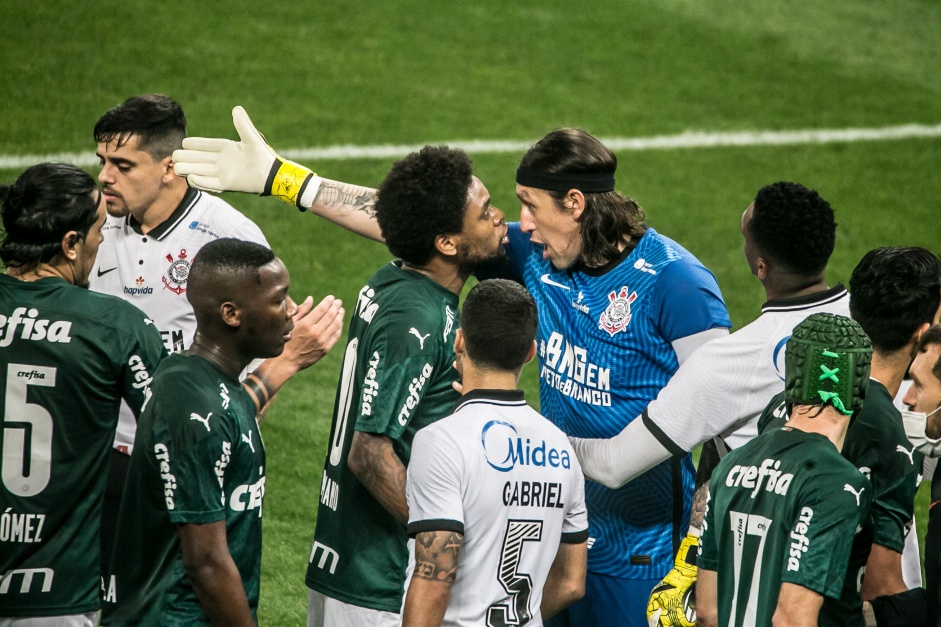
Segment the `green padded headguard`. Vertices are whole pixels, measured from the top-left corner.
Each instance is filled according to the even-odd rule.
[[[796,326],[786,346],[785,363],[785,395],[788,404],[816,405],[828,403],[844,414],[849,415],[860,409],[868,387],[872,352],[870,340],[858,323],[850,318],[826,313],[815,313]]]

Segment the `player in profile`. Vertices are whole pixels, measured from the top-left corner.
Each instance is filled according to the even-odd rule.
[[[154,375],[153,395],[141,417],[117,530],[113,575],[103,605],[102,625],[149,624],[172,625],[214,624],[231,626],[256,625],[261,561],[263,496],[265,491],[265,453],[254,400],[237,379],[251,359],[277,357],[290,338],[297,307],[288,294],[290,276],[282,263],[263,245],[223,237],[203,247],[192,263],[187,295],[198,321],[191,349],[168,357]]]
[[[850,281],[851,314],[871,339],[873,352],[870,382],[865,403],[848,430],[841,454],[871,479],[873,496],[870,513],[855,536],[842,595],[836,600],[826,599],[820,614],[821,623],[863,625],[863,602],[883,596],[904,593],[907,589],[902,574],[901,555],[913,515],[917,478],[923,467],[923,459],[907,439],[900,414],[893,401],[923,334],[938,318],[941,301],[941,262],[936,255],[921,247],[882,247],[867,252],[853,271]],[[760,432],[783,424],[788,414],[782,408],[785,402],[778,395],[768,406],[759,421]]]
[[[572,439],[586,476],[615,489],[672,455],[684,455],[703,442],[689,531],[676,557],[674,570],[655,588],[647,611],[662,625],[688,625],[695,621],[687,617],[683,597],[693,591],[695,580],[695,558],[711,472],[718,460],[717,441],[724,451],[740,446],[757,435],[757,419],[769,401],[782,388],[785,345],[795,324],[817,311],[849,316],[849,295],[842,283],[829,288],[824,274],[835,245],[836,225],[832,208],[816,191],[792,182],[778,182],[760,189],[741,217],[740,227],[744,241],[744,258],[765,290],[766,300],[759,318],[728,336],[715,339],[694,352],[642,413],[641,419],[632,421],[619,435],[609,439]],[[807,235],[796,239],[791,234],[799,231]]]
[[[464,303],[455,342],[457,366],[462,375],[463,397],[453,414],[419,431],[413,443],[413,456],[408,472],[409,535],[415,538],[412,574],[404,607],[403,626],[542,624],[542,619],[556,613],[583,595],[587,558],[588,519],[584,501],[584,480],[565,434],[526,404],[517,386],[521,367],[535,357],[536,307],[532,298],[519,283],[497,279],[481,282],[471,290]]]
[[[860,410],[869,382],[871,344],[859,324],[849,318],[818,312],[795,326],[785,358],[785,394],[790,420],[785,428],[773,429],[725,456],[714,472],[702,539],[697,592],[698,624],[708,627],[726,626],[815,625],[824,598],[840,597],[855,528],[865,520],[871,497],[871,485],[865,476],[839,453],[852,417]]]
[[[0,416],[3,422],[2,481],[0,492],[0,625],[95,626],[99,604],[99,549],[100,519],[110,451],[122,398],[136,415],[150,396],[152,375],[165,352],[156,329],[141,311],[117,298],[87,291],[88,280],[102,237],[101,229],[105,219],[105,202],[91,176],[70,164],[46,163],[27,168],[11,186],[0,186],[4,235],[0,253],[5,269],[0,278]]]
[[[191,188],[173,170],[171,153],[182,145],[187,123],[182,107],[169,96],[154,94],[133,96],[104,113],[93,127],[101,168],[98,177],[103,189],[109,215],[103,228],[105,239],[90,277],[90,289],[122,298],[145,311],[160,332],[169,353],[181,352],[191,345],[196,329],[196,317],[186,295],[190,265],[203,245],[225,236],[269,246],[259,227],[219,197]],[[108,573],[116,521],[137,423],[128,407],[124,405],[116,434],[102,523],[102,570]],[[295,344],[310,332],[323,334],[313,339],[321,356],[342,332],[342,302],[329,295],[307,315],[313,301],[301,302]],[[261,366],[257,361],[249,385],[281,384],[271,382],[279,360]],[[290,346],[280,362],[294,355]],[[297,372],[292,363],[288,374]]]
[[[524,284],[536,300],[539,316],[540,401],[543,413],[571,437],[604,438],[617,434],[645,408],[685,359],[707,341],[726,335],[731,324],[715,278],[689,251],[643,224],[643,210],[632,200],[615,191],[616,156],[594,137],[579,129],[560,129],[539,140],[523,157],[517,173],[517,193],[522,205],[520,222],[511,224],[505,247],[508,263],[501,272],[477,273],[478,278],[511,278]],[[667,574],[689,521],[694,481],[692,460],[688,455],[660,464],[634,482],[616,490],[591,482],[585,487],[592,536],[586,596],[553,619],[553,624],[647,626],[646,608],[651,589]],[[336,203],[335,182],[323,180],[304,167],[281,159],[269,148],[240,106],[232,113],[241,141],[189,138],[174,156],[176,171],[200,189],[241,191],[270,194],[376,240],[382,237],[370,216],[370,190],[361,189]]]

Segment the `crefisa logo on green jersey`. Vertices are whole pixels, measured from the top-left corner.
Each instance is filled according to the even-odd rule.
[[[54,343],[69,343],[71,340],[70,333],[72,321],[52,321],[40,317],[39,310],[35,308],[17,307],[8,318],[5,314],[0,314],[0,347],[10,346],[17,335],[24,340],[39,341],[44,340]]]
[[[780,495],[785,495],[793,478],[793,474],[780,472],[780,460],[764,459],[759,467],[736,465],[731,469],[726,478],[725,484],[729,487],[737,487],[752,489],[751,498],[755,497],[764,486],[765,491]]]

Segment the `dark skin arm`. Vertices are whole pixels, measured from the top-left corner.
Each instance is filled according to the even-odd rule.
[[[415,539],[415,553],[416,567],[407,592],[403,615],[403,627],[436,627],[441,625],[449,602],[450,592],[456,576],[463,535],[452,531],[433,531],[418,533]]]
[[[351,471],[385,509],[404,525],[408,523],[408,509],[406,497],[406,468],[393,450],[393,443],[390,437],[356,431],[353,437],[348,458],[348,465]]]
[[[178,527],[183,566],[205,613],[213,625],[232,627],[255,627],[240,575],[227,546],[225,526],[225,520],[206,524],[186,524]]]

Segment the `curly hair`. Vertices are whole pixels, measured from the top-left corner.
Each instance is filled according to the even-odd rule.
[[[435,239],[440,235],[461,233],[472,179],[471,161],[463,151],[445,146],[426,146],[419,151],[395,162],[377,191],[376,214],[377,221],[390,252],[408,263],[419,265],[426,264],[434,252]]]
[[[40,264],[48,262],[61,252],[62,239],[70,230],[85,235],[98,218],[97,204],[92,195],[97,185],[91,176],[74,165],[62,163],[41,163],[26,169],[13,184],[0,186],[0,196],[2,220],[5,235],[0,245],[0,258],[6,266],[31,270]]]
[[[823,272],[833,251],[837,226],[831,206],[815,191],[793,182],[777,182],[760,189],[754,201],[753,217],[746,227],[761,255],[799,274],[816,274]]]
[[[894,352],[905,346],[920,326],[926,323],[933,324],[941,299],[941,262],[937,255],[926,249],[918,247],[882,247],[869,251],[854,269],[850,279],[850,312],[870,337],[875,348],[884,352]]]
[[[620,245],[628,236],[636,240],[644,235],[644,212],[635,201],[614,191],[585,193],[586,205],[580,220],[580,233],[582,240],[582,262],[589,267],[601,266],[620,255]],[[521,161],[520,166],[549,174],[570,173],[614,173],[617,168],[617,158],[602,142],[584,130],[572,128],[562,128],[551,132],[541,139],[526,152]],[[567,192],[546,190],[560,211],[565,211],[563,200]]]
[[[525,287],[516,282],[502,279],[493,279],[480,282],[469,292],[461,310],[461,327],[469,357],[480,367],[509,372],[520,372],[535,337],[537,325],[537,310],[534,300]]]
[[[132,97],[106,112],[96,123],[93,132],[96,143],[109,143],[116,140],[119,147],[127,143],[132,135],[139,137],[138,149],[148,152],[156,162],[171,155],[173,151],[181,147],[186,134],[186,119],[181,106],[170,97],[158,94],[146,94]]]

